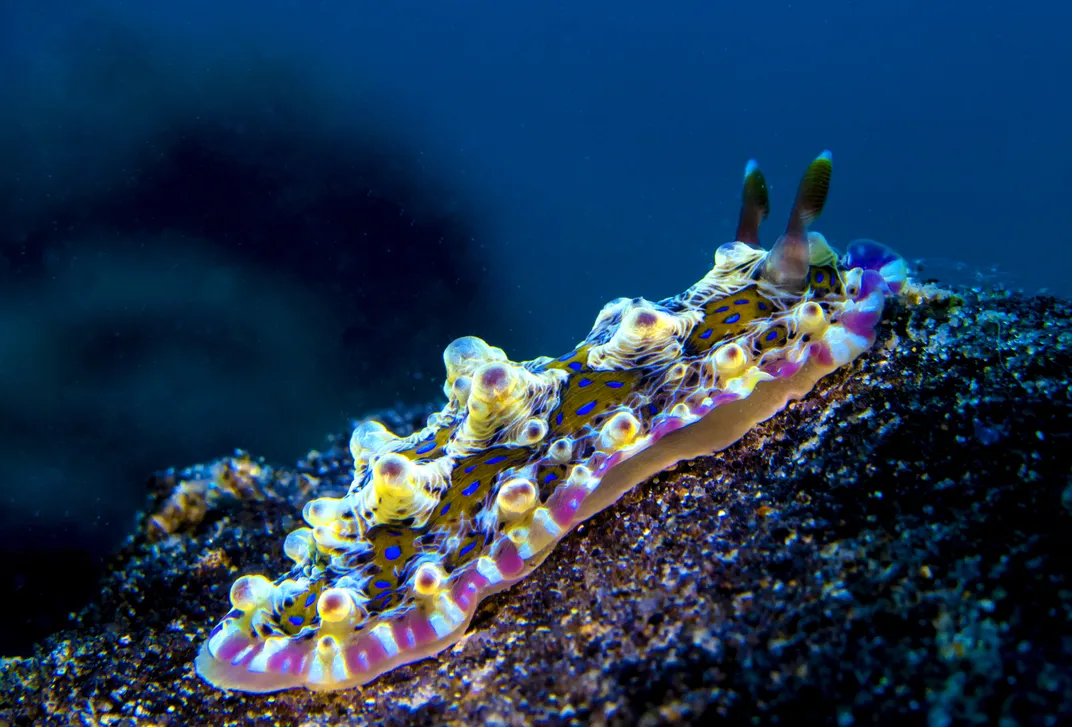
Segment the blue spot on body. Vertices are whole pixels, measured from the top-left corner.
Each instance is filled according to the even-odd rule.
[[[591,412],[595,407],[597,403],[594,400],[580,407],[576,412],[578,416],[585,416]]]
[[[750,301],[747,299],[739,299],[735,301],[734,300],[734,305],[747,305]]]
[[[736,313],[727,317],[724,321],[725,324],[732,324],[738,322],[742,316],[738,313]]]
[[[318,596],[314,593],[310,593],[305,600],[304,607],[307,608],[313,604],[316,600]]]
[[[416,450],[416,454],[424,454],[432,450],[436,447],[436,442],[433,440],[423,445]]]
[[[558,475],[553,471],[547,473],[543,479],[543,483],[549,483],[554,481],[558,479]]]
[[[574,371],[580,371],[582,368],[582,364],[576,361],[569,364],[569,368],[573,370]]]
[[[759,301],[757,304],[758,310],[763,311],[769,310],[765,302]]]
[[[391,583],[383,580],[376,580],[373,584],[375,588],[380,589],[390,589],[392,585]]]
[[[466,486],[462,491],[462,495],[468,497],[472,495],[478,489],[481,481],[477,480]]]
[[[618,381],[606,381],[606,386],[613,389],[617,389],[622,387],[625,383]]]
[[[294,626],[301,626],[305,619],[301,616],[292,616],[287,619],[289,623]]]
[[[459,555],[464,556],[471,552],[476,545],[476,541],[472,541],[464,546],[459,550]]]
[[[500,455],[487,459],[486,464],[490,465],[494,465],[506,460],[506,456]]]
[[[770,341],[775,340],[778,336],[778,330],[771,330],[765,338],[765,341]]]
[[[400,557],[401,553],[401,548],[396,545],[392,545],[385,549],[384,553],[384,557],[389,561],[393,561]]]
[[[825,277],[824,273],[820,271],[818,271],[815,275],[815,282],[820,283],[824,281]]]
[[[442,516],[446,515],[449,511],[451,507],[451,503],[447,502],[443,507],[440,514]]]
[[[699,335],[700,338],[705,340],[709,338],[712,334],[714,330],[709,328]]]
[[[592,383],[591,379],[587,378],[581,378],[578,382],[578,387],[583,388],[588,386]]]
[[[725,305],[718,308],[713,312],[716,313],[723,313],[728,311],[730,306],[725,306]]]
[[[464,468],[463,472],[466,474],[469,474],[479,466],[479,463],[476,463]]]
[[[556,417],[556,423],[557,425],[561,425],[563,421],[563,413],[559,412]]]

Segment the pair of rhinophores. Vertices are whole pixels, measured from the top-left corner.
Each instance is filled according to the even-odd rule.
[[[807,229],[826,204],[832,157],[826,151],[808,165],[784,233],[769,252],[759,246],[759,228],[769,211],[766,181],[755,162],[747,163],[737,239],[718,248],[713,269],[685,292],[661,301],[619,298],[604,306],[588,336],[566,355],[518,363],[478,338],[459,338],[444,350],[446,403],[419,432],[400,438],[375,421],[357,425],[350,443],[355,465],[353,483],[345,497],[312,499],[302,510],[307,525],[288,534],[283,547],[294,568],[274,582],[260,575],[242,575],[230,589],[231,610],[212,631],[196,659],[196,673],[216,687],[260,693],[295,687],[326,690],[358,686],[397,666],[434,655],[461,639],[480,600],[525,578],[572,528],[617,500],[639,482],[678,461],[723,449],[794,399],[804,397],[818,379],[854,359],[872,344],[886,295],[899,292],[906,279],[905,261],[877,242],[857,241],[840,260],[822,236]]]

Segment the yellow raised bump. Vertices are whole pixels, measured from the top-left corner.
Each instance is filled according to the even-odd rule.
[[[339,645],[335,637],[331,635],[323,635],[317,641],[317,648],[318,654],[322,657],[327,657],[332,656],[338,651]]]
[[[748,358],[743,348],[738,343],[729,343],[717,349],[715,353],[715,363],[719,377],[728,378],[739,375],[748,365]]]
[[[304,506],[302,514],[304,519],[310,526],[315,527],[321,525],[327,525],[338,519],[339,511],[339,506],[342,500],[335,498],[319,498],[310,501]]]
[[[401,499],[412,497],[414,464],[407,458],[397,453],[388,453],[377,461],[373,471],[373,485],[378,495],[382,498],[396,498]]]
[[[309,528],[302,527],[290,532],[285,539],[283,549],[286,556],[294,562],[299,564],[303,563],[309,559],[312,553],[313,545],[313,531]]]
[[[809,265],[819,267],[832,267],[837,265],[837,254],[828,243],[825,237],[821,233],[814,231],[807,232],[807,239],[809,250]]]
[[[491,346],[478,337],[466,336],[457,339],[448,345],[444,351],[443,358],[446,371],[446,378],[444,386],[444,393],[449,397],[455,382],[458,378],[463,376],[471,378],[474,372],[481,366],[489,362],[508,360],[502,349]]]
[[[562,464],[569,462],[572,455],[573,443],[570,438],[559,438],[552,443],[549,449],[548,453],[551,460],[557,463]]]
[[[520,549],[524,545],[528,544],[530,532],[527,521],[508,527],[505,533],[512,543]]]
[[[677,404],[670,409],[670,416],[683,419],[691,416],[692,412],[688,405],[682,402]]]
[[[534,483],[530,480],[522,478],[515,478],[503,484],[496,497],[496,501],[500,514],[505,521],[512,521],[518,519],[533,509],[536,503],[538,494]]]
[[[415,467],[411,461],[402,455],[390,453],[380,458],[373,467],[372,480],[372,489],[375,496],[372,505],[377,521],[387,522],[405,517],[412,511],[416,495],[414,477]]]
[[[680,380],[685,377],[689,370],[688,365],[682,362],[678,362],[671,366],[667,371],[665,376],[665,380],[667,383]]]
[[[533,417],[526,422],[522,428],[519,443],[525,446],[530,446],[543,440],[547,433],[548,429],[547,422],[540,418]]]
[[[817,303],[813,301],[809,301],[800,306],[796,312],[796,322],[799,330],[803,333],[814,333],[821,332],[827,326],[827,320],[824,312],[821,306]]]
[[[321,593],[317,602],[317,611],[322,621],[329,623],[335,623],[345,620],[355,612],[354,602],[349,592],[341,588],[328,588]]]
[[[505,423],[518,420],[525,413],[525,404],[524,389],[520,383],[521,376],[514,366],[503,362],[493,362],[482,366],[475,374],[467,404],[468,414],[466,425],[471,437],[480,440],[484,440],[503,427]]]
[[[619,411],[604,423],[600,432],[600,442],[602,450],[611,452],[619,450],[629,446],[635,441],[640,431],[640,422],[631,412]]]
[[[355,460],[367,461],[369,455],[381,449],[388,442],[398,439],[398,436],[391,432],[380,422],[372,420],[359,423],[354,429],[351,435],[349,446],[351,453]]]
[[[232,584],[230,591],[230,600],[234,608],[245,611],[250,609],[263,607],[269,602],[274,587],[268,579],[261,575],[243,575]]]
[[[753,247],[741,242],[734,241],[721,245],[716,249],[714,258],[715,272],[724,272],[731,269],[748,265],[752,265],[765,254],[763,250]]]
[[[347,548],[351,543],[351,539],[342,535],[339,531],[338,522],[326,525],[318,525],[312,529],[312,537],[316,545],[320,551],[329,554]]]
[[[571,470],[568,481],[569,485],[586,485],[593,475],[591,469],[586,466],[581,464],[577,464]]]
[[[471,390],[471,378],[464,376],[460,376],[454,382],[451,391],[451,395],[447,395],[449,399],[452,395],[454,400],[462,407],[466,406],[468,401]]]
[[[429,562],[424,562],[417,569],[414,576],[414,589],[417,594],[421,596],[432,596],[439,592],[442,588],[448,577],[444,569],[435,563]]]

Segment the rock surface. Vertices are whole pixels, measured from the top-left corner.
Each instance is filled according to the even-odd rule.
[[[1060,299],[963,290],[890,305],[875,348],[727,450],[660,474],[571,534],[530,578],[482,604],[465,640],[437,657],[394,670],[364,688],[323,695],[302,691],[257,695],[216,691],[194,676],[191,660],[226,605],[229,585],[241,573],[284,571],[282,542],[309,496],[344,493],[350,478],[346,439],[289,469],[263,467],[240,456],[191,470],[157,474],[147,515],[112,564],[98,601],[76,616],[70,628],[42,642],[33,658],[0,660],[0,725],[83,725],[640,724],[697,723],[719,718],[748,723],[883,724],[925,723],[1057,724],[1072,715],[1072,588],[1065,559],[1072,548],[1072,307]]]

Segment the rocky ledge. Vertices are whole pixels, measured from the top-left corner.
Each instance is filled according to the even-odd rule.
[[[464,641],[435,658],[396,669],[362,689],[326,694],[299,691],[254,695],[214,690],[195,676],[191,661],[225,604],[229,584],[243,572],[282,573],[282,541],[309,497],[343,493],[350,480],[346,436],[290,468],[274,468],[243,455],[154,476],[146,516],[113,561],[98,600],[73,618],[70,629],[40,642],[33,657],[0,660],[0,725],[174,725],[653,724],[706,722],[851,724],[1057,724],[1072,713],[1072,588],[1066,560],[1072,545],[1072,307],[1061,299],[981,291],[925,289],[913,299],[892,304],[873,350],[727,450],[660,474],[571,534],[531,577],[482,604]]]

